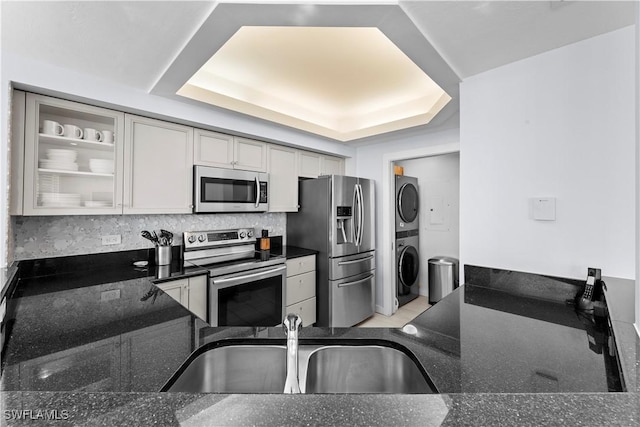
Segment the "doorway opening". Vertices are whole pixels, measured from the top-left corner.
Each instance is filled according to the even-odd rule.
[[[376,311],[389,317],[399,309],[398,284],[403,282],[399,276],[399,256],[403,251],[412,256],[404,260],[411,272],[417,274],[416,284],[412,286],[411,293],[417,294],[421,299],[428,298],[428,261],[431,257],[444,255],[459,258],[459,143],[453,143],[384,155],[383,162],[382,196],[385,201],[383,210],[382,257],[385,262],[383,273],[382,305],[377,304]],[[396,182],[415,182],[418,192],[418,201],[416,219],[407,225],[397,213],[398,209]],[[407,294],[407,288],[403,288],[404,295],[399,299],[406,303],[415,297]],[[404,204],[411,202],[410,191],[404,195]],[[402,176],[416,179],[398,179],[396,173],[402,170]],[[417,273],[413,264],[416,258],[420,265]],[[407,250],[407,244],[413,245],[416,250]],[[404,219],[409,219],[414,215],[409,215],[405,212]],[[412,275],[405,272],[404,281]],[[405,211],[411,211],[411,207],[404,206]],[[398,240],[396,236],[409,239]]]

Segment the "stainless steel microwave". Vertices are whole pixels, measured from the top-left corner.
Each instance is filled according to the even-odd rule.
[[[204,166],[194,166],[194,213],[236,212],[264,212],[268,210],[268,174],[266,173],[217,168]]]

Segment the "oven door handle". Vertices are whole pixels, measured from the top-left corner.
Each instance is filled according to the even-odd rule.
[[[365,278],[351,282],[347,282],[338,284],[338,287],[343,287],[355,285],[369,280],[374,277],[373,273]]]
[[[235,276],[227,278],[221,278],[219,279],[213,278],[211,282],[215,285],[219,285],[233,283],[237,282],[240,283],[245,282],[249,279],[254,279],[259,280],[276,275],[286,270],[286,265],[275,268],[250,274]]]

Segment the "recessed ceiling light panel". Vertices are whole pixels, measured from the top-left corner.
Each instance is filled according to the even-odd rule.
[[[442,89],[376,27],[243,26],[178,90],[177,94],[221,107],[269,120],[342,141],[346,141],[428,123],[452,98]]]

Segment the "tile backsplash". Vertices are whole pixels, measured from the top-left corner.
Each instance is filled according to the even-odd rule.
[[[11,227],[13,231],[13,258],[18,260],[121,251],[153,247],[152,243],[140,236],[142,230],[155,230],[164,229],[174,233],[174,245],[180,245],[182,241],[182,232],[199,230],[245,228],[268,229],[270,235],[279,235],[286,236],[286,213],[267,213],[263,214],[247,213],[249,214],[159,215],[60,216],[11,217]],[[121,243],[114,245],[102,245],[102,236],[117,235],[121,235]]]

